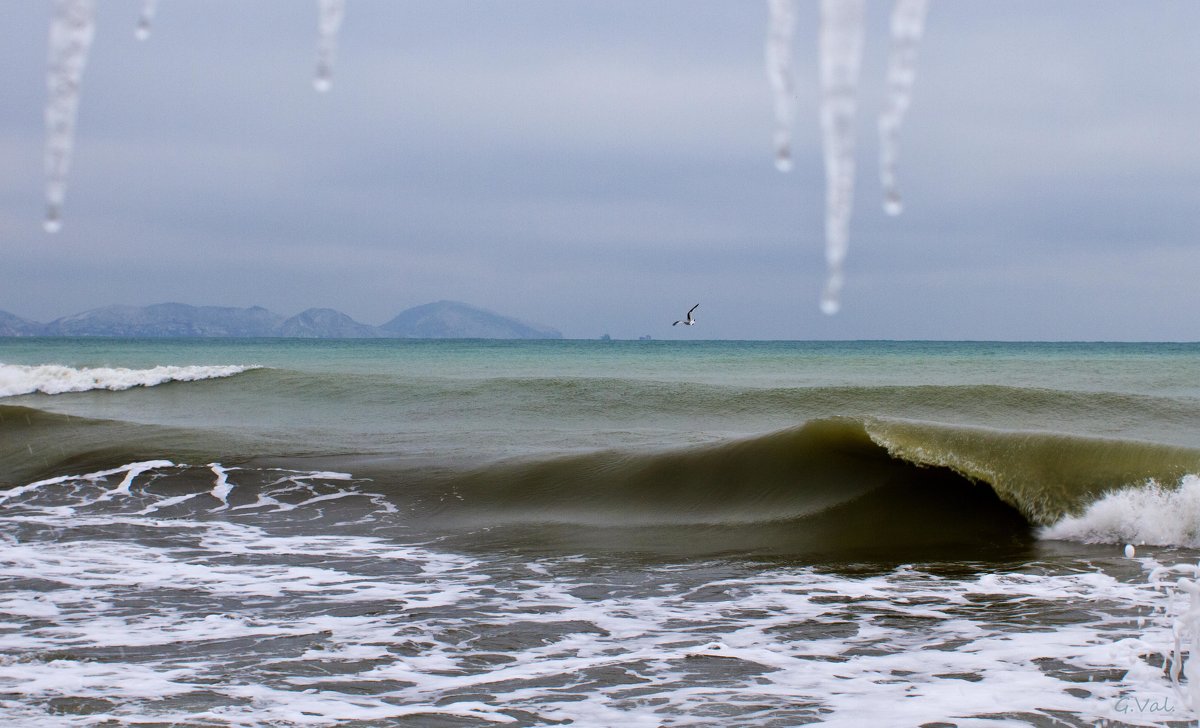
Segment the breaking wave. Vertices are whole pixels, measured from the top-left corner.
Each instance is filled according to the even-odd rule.
[[[211,432],[60,416],[24,407],[0,406],[0,483],[9,483],[3,507],[18,506],[26,484],[57,485],[66,474],[109,472],[104,508],[130,493],[130,482],[143,472],[129,463],[203,463],[218,460],[229,467],[197,466],[177,468],[171,497],[203,492],[230,503],[226,496],[256,502],[270,484],[254,473],[280,468],[302,471],[334,470],[351,474],[389,505],[376,514],[383,529],[394,526],[421,537],[447,537],[465,546],[579,551],[612,549],[677,553],[847,554],[869,551],[908,555],[926,548],[961,557],[971,549],[1021,549],[1039,538],[1200,546],[1195,514],[1200,512],[1200,450],[1154,443],[1042,432],[1019,432],[880,418],[823,418],[778,432],[689,448],[651,451],[613,450],[496,462],[472,468],[356,453],[282,453],[273,446]],[[53,498],[55,488],[37,487],[39,499]],[[342,486],[335,480],[326,495],[333,497]]]
[[[1107,494],[1089,505],[1083,513],[1065,518],[1042,532],[1042,538],[1093,543],[1119,543],[1200,548],[1200,475],[1186,475],[1175,488],[1152,480],[1139,485],[1126,487]]]
[[[511,541],[506,528],[523,538],[568,548],[616,545],[635,549],[706,550],[806,553],[927,547],[1010,546],[1031,543],[1039,529],[1082,512],[1106,494],[1148,482],[1175,483],[1200,470],[1200,451],[1151,443],[1028,432],[1011,432],[913,422],[832,418],[753,438],[682,450],[640,453],[609,451],[527,462],[499,463],[464,473],[447,474],[406,490],[424,492],[424,519],[487,530],[498,544]]]
[[[50,395],[95,390],[123,390],[135,387],[150,387],[170,382],[185,382],[228,377],[260,367],[236,365],[224,366],[157,366],[145,369],[115,368],[78,368],[59,365],[24,365],[0,364],[0,397],[6,397],[37,393]]]

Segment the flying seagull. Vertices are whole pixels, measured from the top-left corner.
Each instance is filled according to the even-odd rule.
[[[675,321],[672,325],[674,326],[682,323],[687,326],[695,325],[695,321],[692,314],[698,306],[700,304],[695,304],[688,312],[685,320],[679,320]]]

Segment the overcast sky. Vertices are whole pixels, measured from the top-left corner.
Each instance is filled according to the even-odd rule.
[[[784,176],[771,163],[772,102],[763,67],[766,2],[727,0],[348,0],[331,93],[313,91],[317,3],[298,0],[161,0],[150,40],[134,40],[139,1],[99,0],[98,29],[85,77],[62,233],[44,234],[42,150],[49,1],[0,0],[0,309],[40,322],[108,304],[261,305],[287,316],[309,307],[334,307],[365,323],[381,324],[406,307],[450,298],[559,328],[569,337],[844,339],[853,338],[1200,340],[1200,3],[1075,1],[975,2],[932,0],[911,111],[902,130],[900,181],[907,211],[895,219],[881,212],[875,123],[883,100],[889,3],[869,0],[858,131],[858,177],[842,313],[828,318],[817,307],[824,276],[824,186],[817,102],[817,2],[801,0],[796,52],[798,90],[795,169]],[[699,301],[696,328],[669,325]]]

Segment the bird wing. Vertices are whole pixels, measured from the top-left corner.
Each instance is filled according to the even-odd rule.
[[[693,312],[698,308],[699,304],[695,304],[688,312],[688,316],[690,317],[692,313]]]

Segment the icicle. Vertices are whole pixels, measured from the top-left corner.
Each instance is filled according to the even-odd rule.
[[[146,41],[150,35],[152,23],[156,10],[157,0],[143,0],[142,11],[137,25],[135,31],[135,35],[138,40]]]
[[[48,88],[48,99],[45,111],[46,135],[44,160],[46,175],[47,212],[44,227],[47,232],[57,232],[61,227],[61,209],[63,205],[73,143],[81,82],[94,32],[94,0],[55,0],[50,28],[47,84]]]
[[[791,134],[794,116],[795,85],[792,71],[793,39],[796,22],[796,9],[795,0],[767,0],[769,15],[768,33],[765,48],[766,71],[773,94],[776,128],[774,133],[775,161],[776,167],[783,173],[792,168],[791,147]]]
[[[843,263],[848,249],[850,216],[852,211],[854,178],[854,126],[856,111],[856,93],[863,43],[864,0],[822,0],[819,42],[821,89],[821,118],[826,176],[826,258],[828,269],[827,283],[821,299],[821,310],[828,315],[836,314],[840,308],[840,292],[843,285]]]
[[[345,13],[345,0],[319,0],[319,24],[318,57],[316,72],[313,83],[316,90],[322,92],[330,90],[332,83],[332,67],[336,49],[337,35]]]
[[[880,149],[880,172],[884,193],[884,210],[891,215],[898,215],[903,210],[896,177],[899,129],[910,104],[916,70],[917,50],[923,33],[928,4],[926,0],[896,0],[891,18],[891,30],[892,42],[887,73],[888,96],[886,107],[879,119]]]

